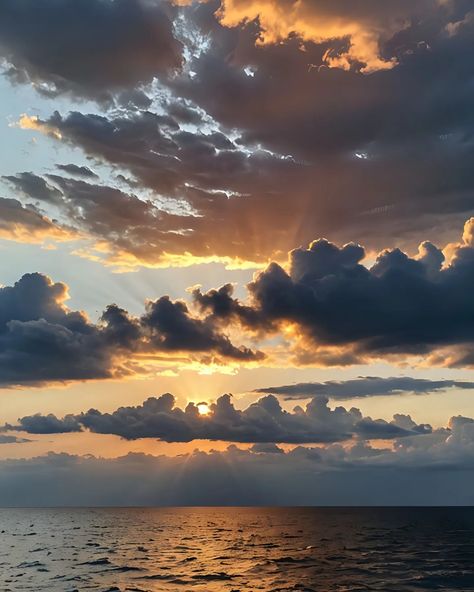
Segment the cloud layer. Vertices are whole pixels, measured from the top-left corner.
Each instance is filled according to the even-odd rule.
[[[335,443],[327,447],[297,448],[285,454],[281,449],[257,446],[252,450],[240,450],[233,445],[225,452],[197,452],[176,457],[130,454],[121,458],[108,460],[99,458],[54,454],[29,460],[0,461],[0,503],[4,506],[27,506],[176,505],[359,505],[473,505],[474,432],[472,419],[454,418],[448,429],[440,429],[431,434],[398,440],[394,449],[378,449],[359,442],[349,449]]]
[[[474,382],[450,380],[439,380],[421,379],[404,376],[387,378],[373,377],[363,377],[341,381],[313,382],[267,387],[256,389],[256,393],[265,393],[283,396],[286,400],[297,399],[303,399],[320,396],[325,396],[334,400],[343,400],[376,396],[388,396],[404,394],[427,394],[437,392],[444,392],[451,389],[461,389],[470,390],[474,389]]]

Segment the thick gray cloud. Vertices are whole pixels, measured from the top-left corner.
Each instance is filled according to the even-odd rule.
[[[335,444],[325,447],[298,447],[285,454],[261,446],[245,451],[232,446],[225,452],[196,452],[175,457],[132,454],[116,459],[106,459],[55,454],[28,460],[9,460],[0,462],[0,502],[2,506],[58,506],[203,505],[346,505],[473,505],[474,425],[473,419],[457,418],[452,419],[449,428],[437,430],[433,433],[399,440],[393,449],[373,448],[360,441],[350,448]]]
[[[230,359],[255,360],[261,359],[265,356],[260,352],[254,352],[248,348],[243,347],[237,348],[230,342],[229,338],[216,331],[211,319],[198,319],[191,316],[187,306],[184,302],[173,302],[165,295],[156,301],[147,303],[147,312],[141,317],[141,325],[149,335],[149,342],[152,349],[167,351],[195,351],[199,352],[214,351],[219,354]]]
[[[334,355],[326,361],[321,356],[320,363],[354,363],[376,357],[433,354],[433,360],[455,366],[472,365],[472,345],[474,341],[474,306],[470,295],[474,287],[474,246],[473,237],[474,219],[466,223],[461,243],[451,246],[451,259],[447,265],[442,251],[430,242],[421,243],[417,257],[411,257],[398,249],[382,251],[369,269],[361,263],[365,256],[364,248],[353,243],[340,247],[324,239],[316,240],[307,248],[294,249],[290,254],[288,271],[273,262],[248,285],[253,304],[251,310],[234,299],[230,290],[226,288],[206,294],[196,291],[195,296],[199,305],[222,322],[227,322],[231,319],[253,329],[276,327],[291,323],[297,327],[299,336],[305,341],[301,356],[309,363],[318,363],[318,346],[332,348]]]
[[[61,283],[54,283],[48,278],[40,274],[29,274],[24,276],[13,286],[0,288],[0,384],[4,386],[19,384],[40,383],[51,381],[78,380],[90,378],[105,378],[114,376],[113,351],[104,340],[99,329],[90,323],[82,312],[67,310],[63,304],[67,296],[67,287]]]
[[[474,390],[474,382],[465,381],[420,379],[405,376],[388,378],[374,377],[363,377],[340,381],[311,382],[260,388],[254,392],[265,393],[283,396],[286,400],[297,399],[303,399],[322,395],[335,400],[343,400],[376,396],[384,396],[399,395],[404,393],[427,394],[437,392],[444,392],[451,389],[461,389]]]
[[[67,285],[60,283],[54,283],[46,276],[35,273],[23,276],[15,285],[0,288],[0,385],[5,386],[20,384],[38,384],[49,382],[119,377],[137,371],[131,361],[135,354],[152,355],[158,352],[187,352],[204,363],[225,359],[244,362],[261,359],[263,355],[247,348],[234,346],[226,335],[219,331],[210,318],[199,318],[192,315],[183,302],[173,302],[167,296],[147,303],[145,313],[139,318],[130,316],[126,311],[113,304],[107,307],[98,323],[92,323],[82,312],[69,310],[64,304],[67,298]]]
[[[431,433],[431,426],[424,424],[418,425],[409,416],[398,415],[390,422],[363,416],[357,408],[347,410],[341,406],[330,410],[327,397],[317,397],[304,408],[298,407],[292,412],[284,411],[274,396],[268,395],[242,411],[235,408],[229,395],[222,395],[210,408],[210,413],[205,416],[201,415],[196,405],[191,403],[183,410],[175,406],[175,398],[170,394],[165,394],[158,398],[150,398],[138,407],[121,407],[111,414],[92,409],[85,413],[60,419],[52,415],[45,416],[37,415],[21,418],[16,426],[4,425],[4,430],[15,430],[32,434],[67,433],[87,429],[95,433],[114,434],[126,439],[155,438],[170,442],[186,442],[203,439],[245,443],[290,443],[294,444],[344,441],[356,437],[371,439],[390,439]]]
[[[100,100],[110,100],[110,92],[115,92],[149,82],[156,76],[180,67],[182,62],[180,42],[173,35],[170,7],[164,2],[143,2],[138,0],[53,0],[4,0],[0,6],[0,56],[7,61],[7,73],[14,82],[32,82],[40,92],[52,96],[66,91],[80,97],[90,97]]]
[[[0,307],[5,326],[0,337],[5,383],[107,377],[132,371],[117,360],[164,353],[184,352],[194,360],[202,362],[255,362],[276,351],[271,345],[267,353],[234,344],[228,336],[240,334],[256,343],[274,335],[286,340],[289,346],[284,362],[306,365],[348,365],[383,358],[399,361],[422,355],[428,365],[473,366],[472,350],[474,309],[469,295],[474,287],[474,221],[466,223],[461,243],[449,246],[449,263],[445,263],[443,252],[431,243],[422,243],[417,257],[410,257],[398,249],[382,251],[371,267],[362,266],[365,250],[354,243],[339,247],[325,240],[314,241],[307,249],[296,249],[291,252],[288,269],[273,262],[248,285],[250,300],[245,304],[235,298],[230,285],[204,293],[198,289],[193,290],[194,306],[162,296],[145,304],[145,312],[137,318],[113,303],[108,306],[98,323],[90,323],[82,313],[73,313],[64,308],[65,286],[57,290],[49,279],[37,274],[28,275],[13,288],[3,288],[1,293],[20,292],[24,299],[5,298]],[[55,189],[39,183],[51,203],[61,199]],[[409,381],[400,388],[417,390],[429,385]],[[27,362],[32,375],[22,380],[20,368]],[[82,215],[88,217],[87,194],[79,194],[83,199]],[[55,372],[49,365],[55,351],[59,352]],[[21,289],[23,285],[32,285],[32,294]],[[17,309],[19,301],[24,304],[20,315]],[[289,324],[294,328],[289,335],[285,330]],[[116,218],[125,214],[116,208]],[[72,369],[72,360],[76,355],[78,361]],[[101,205],[93,202],[92,211]],[[41,343],[43,347],[35,348],[33,343]],[[43,298],[35,298],[36,289]],[[70,318],[78,322],[70,327]],[[35,177],[26,176],[29,184]],[[432,388],[442,388],[443,383]]]

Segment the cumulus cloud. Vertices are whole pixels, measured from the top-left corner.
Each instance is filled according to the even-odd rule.
[[[215,403],[210,405],[210,413],[201,415],[196,404],[190,402],[184,410],[175,406],[175,398],[170,394],[165,394],[158,398],[150,398],[141,405],[134,407],[121,407],[111,414],[92,409],[85,413],[60,419],[52,415],[45,416],[37,415],[21,418],[16,426],[6,425],[3,430],[15,430],[32,434],[67,433],[87,429],[96,433],[116,435],[126,439],[155,438],[170,442],[189,442],[193,440],[213,440],[246,443],[288,443],[295,444],[344,441],[356,437],[371,439],[390,439],[431,433],[431,426],[424,424],[418,425],[409,416],[396,415],[391,422],[363,416],[357,408],[347,410],[341,406],[330,410],[327,397],[314,398],[305,408],[297,407],[291,412],[283,410],[275,396],[268,395],[242,411],[235,408],[229,395],[220,396]],[[268,448],[258,448],[254,450],[268,452]],[[274,447],[271,452],[279,452]]]
[[[134,317],[115,304],[109,305],[98,323],[91,323],[83,313],[69,311],[65,306],[66,287],[38,274],[27,275],[13,287],[2,288],[0,295],[4,327],[0,336],[3,383],[113,377],[133,370],[121,361],[131,355],[134,360],[162,354],[186,353],[188,359],[208,363],[221,362],[244,363],[263,360],[264,352],[233,344],[228,334],[243,336],[258,344],[275,334],[288,343],[287,353],[281,362],[308,365],[348,365],[375,359],[402,361],[417,356],[432,365],[472,366],[472,321],[474,312],[469,295],[474,284],[473,220],[467,221],[461,242],[446,247],[447,261],[443,251],[431,243],[423,242],[417,256],[411,257],[397,249],[382,251],[370,267],[363,265],[365,250],[360,245],[348,244],[342,247],[321,239],[291,252],[287,268],[273,262],[248,285],[250,299],[244,303],[234,297],[231,284],[203,293],[198,287],[192,291],[193,305],[161,296],[147,303],[142,316]],[[469,385],[454,381],[424,382],[411,379],[391,379],[386,382],[366,379],[364,383],[350,382],[345,385],[298,385],[289,390],[295,393],[298,388],[342,397],[354,387],[359,396],[409,390],[416,392]],[[39,179],[38,186],[45,202],[53,203],[63,199],[63,192]],[[37,181],[34,176],[19,177],[19,182],[25,181],[25,192]],[[75,195],[83,199],[82,216],[87,220],[88,204],[84,193]],[[116,207],[116,219],[130,216]],[[266,354],[277,351],[266,343]],[[92,212],[101,205],[92,202]],[[115,196],[110,193],[109,206]]]
[[[149,82],[156,76],[180,67],[182,62],[181,45],[173,36],[172,17],[166,2],[142,2],[138,0],[61,0],[43,0],[40,4],[32,0],[5,0],[0,6],[0,55],[6,62],[6,72],[12,81],[32,83],[43,94],[51,96],[66,92],[81,97],[89,97],[100,100],[110,100],[111,93]]]
[[[421,243],[417,257],[411,257],[399,249],[385,250],[380,253],[371,267],[364,266],[365,249],[353,243],[340,247],[324,239],[316,240],[307,248],[299,248],[290,252],[288,270],[273,262],[248,285],[253,305],[250,316],[247,306],[232,298],[228,288],[221,291],[218,300],[216,291],[208,294],[195,293],[198,303],[220,319],[231,319],[252,329],[291,326],[301,363],[346,364],[386,357],[428,356],[430,362],[455,366],[472,365],[473,326],[474,310],[470,296],[474,280],[474,249],[470,239],[473,219],[466,223],[463,237],[459,243],[449,246],[451,261],[444,263],[445,256],[442,251],[430,242]],[[221,301],[227,300],[224,308]]]
[[[17,384],[40,383],[51,381],[76,380],[91,378],[109,378],[114,375],[113,360],[113,352],[105,343],[98,328],[91,324],[84,313],[68,310],[64,304],[67,298],[67,287],[61,283],[54,283],[47,277],[36,273],[23,276],[14,286],[0,288],[0,383],[4,386]]]
[[[472,353],[474,309],[469,295],[474,284],[474,249],[471,238],[474,222],[470,220],[466,224],[461,242],[446,246],[445,252],[429,242],[422,243],[417,256],[411,257],[399,249],[383,250],[371,266],[363,265],[365,249],[353,243],[340,247],[324,239],[315,240],[309,247],[292,250],[286,268],[273,262],[248,285],[249,299],[245,303],[236,298],[230,284],[206,292],[194,287],[191,303],[162,296],[148,302],[141,316],[133,316],[116,304],[107,307],[98,323],[91,323],[83,313],[68,311],[64,304],[66,288],[38,274],[26,276],[12,288],[3,288],[1,294],[19,293],[24,300],[24,310],[19,314],[13,298],[4,298],[2,306],[5,326],[1,335],[4,383],[110,377],[139,370],[140,362],[161,353],[165,358],[185,352],[187,360],[211,364],[260,362],[268,355],[269,363],[319,366],[350,365],[380,358],[397,362],[423,358],[425,364],[469,367],[473,365]],[[425,383],[399,379],[395,385],[378,383],[373,379],[363,384],[348,384],[332,394],[342,396],[344,389],[355,388],[363,395],[386,393],[398,389],[415,391],[464,386],[456,381]],[[38,186],[50,203],[63,199],[61,191],[40,182]],[[88,206],[85,193],[75,196],[83,199],[82,216],[87,219]],[[237,338],[250,340],[253,348],[232,343]],[[32,376],[21,377],[20,368],[27,363]],[[283,350],[268,340],[276,336],[284,346]],[[116,219],[129,215],[116,207]],[[319,385],[329,395],[332,385]],[[37,289],[43,300],[34,300]],[[126,360],[139,364],[134,370]],[[35,177],[26,176],[27,183],[31,184]],[[22,286],[32,286],[30,294]],[[102,205],[93,202],[92,210]],[[142,202],[144,211],[150,206]]]
[[[474,421],[466,418],[455,418],[448,427],[429,434],[398,440],[393,448],[373,448],[365,442],[357,442],[351,448],[335,444],[323,447],[298,447],[286,453],[267,445],[258,445],[250,450],[242,450],[233,445],[224,452],[196,452],[175,457],[132,454],[116,459],[106,459],[57,454],[26,460],[5,460],[0,462],[0,502],[2,506],[58,506],[203,505],[334,505],[395,505],[473,505]]]
[[[279,395],[288,400],[295,399],[303,399],[323,395],[335,400],[342,400],[365,397],[398,395],[406,393],[413,394],[426,394],[454,389],[470,390],[474,389],[474,382],[465,381],[421,379],[405,376],[387,378],[375,377],[362,377],[341,381],[311,382],[260,388],[254,392]]]
[[[203,363],[218,363],[224,359],[241,363],[261,359],[263,355],[248,348],[234,346],[228,337],[214,326],[212,320],[193,316],[182,301],[173,302],[167,296],[148,303],[142,317],[134,317],[113,303],[107,307],[98,323],[92,323],[83,312],[69,310],[65,304],[68,297],[66,284],[56,283],[46,276],[36,273],[23,276],[15,285],[0,288],[0,385],[37,384],[58,381],[115,378],[141,371],[137,360],[155,356],[159,351],[164,354],[184,353]]]

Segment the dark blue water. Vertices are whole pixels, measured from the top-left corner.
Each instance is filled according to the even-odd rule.
[[[474,591],[474,509],[403,508],[398,509],[212,508],[173,508],[169,509],[122,509],[0,510],[0,591],[80,591],[84,590],[159,591],[266,591],[394,591],[455,590]]]

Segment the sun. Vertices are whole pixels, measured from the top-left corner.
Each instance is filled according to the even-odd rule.
[[[208,404],[204,402],[201,402],[197,404],[198,411],[200,415],[208,415],[210,412],[210,408]]]

